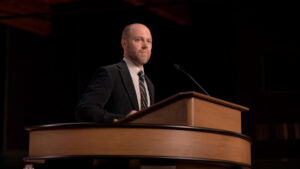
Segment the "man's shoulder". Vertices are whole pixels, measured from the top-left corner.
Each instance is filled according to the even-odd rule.
[[[108,73],[111,74],[111,73],[113,74],[119,72],[121,70],[127,69],[126,68],[126,63],[124,61],[120,61],[122,62],[117,63],[104,66],[102,66],[98,67],[97,71],[95,72],[103,72],[103,71]]]
[[[126,64],[124,61],[123,61],[113,64],[108,65],[99,67],[100,69],[113,70],[119,69],[124,67]]]

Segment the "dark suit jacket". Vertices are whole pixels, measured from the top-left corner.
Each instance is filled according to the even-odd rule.
[[[125,116],[132,110],[139,110],[137,98],[135,90],[131,76],[127,66],[125,62],[121,61],[120,63],[115,64],[99,68],[94,75],[91,82],[88,86],[79,103],[76,110],[77,117],[79,121],[100,122],[109,123],[113,122],[113,119],[119,119]],[[149,78],[145,76],[149,92],[150,98],[150,104],[154,104],[154,87],[152,83]]]

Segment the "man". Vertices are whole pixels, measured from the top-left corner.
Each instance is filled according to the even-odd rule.
[[[131,115],[149,106],[154,103],[154,86],[148,77],[144,75],[144,69],[143,65],[147,63],[151,56],[152,44],[152,38],[150,30],[144,24],[135,23],[127,26],[123,29],[121,43],[124,54],[123,60],[119,63],[100,68],[95,74],[91,82],[88,86],[77,107],[76,113],[80,121],[89,121],[105,123],[110,123],[118,121],[120,118]]]

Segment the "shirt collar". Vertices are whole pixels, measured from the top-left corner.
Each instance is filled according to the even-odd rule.
[[[143,67],[142,69],[138,69],[140,68],[133,63],[133,62],[128,59],[124,57],[123,59],[126,63],[130,72],[136,74],[137,75],[139,71],[142,71],[140,70],[144,71]]]

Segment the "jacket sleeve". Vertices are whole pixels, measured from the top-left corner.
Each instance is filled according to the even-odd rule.
[[[86,90],[82,96],[77,107],[76,108],[76,115],[78,120],[80,121],[91,122],[112,123],[114,119],[118,119],[122,117],[122,115],[113,113],[110,112],[105,109],[105,106],[109,100],[114,86],[112,75],[109,72],[109,71],[104,68],[100,68],[94,75],[91,81]]]

